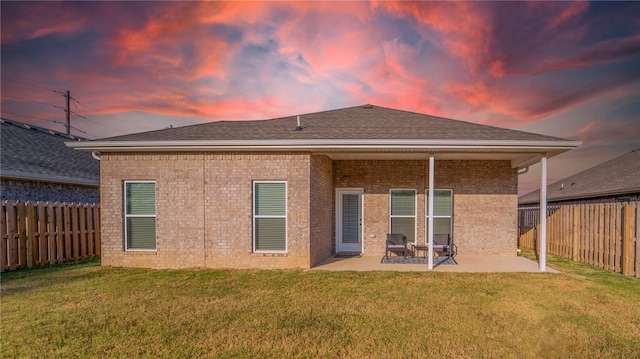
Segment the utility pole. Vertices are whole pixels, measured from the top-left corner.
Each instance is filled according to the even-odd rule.
[[[70,112],[71,114],[70,105],[70,98],[71,98],[69,89],[68,91],[67,89],[65,97],[66,99],[66,111],[65,109],[66,115],[66,131],[67,135],[70,135],[71,126],[70,123]]]

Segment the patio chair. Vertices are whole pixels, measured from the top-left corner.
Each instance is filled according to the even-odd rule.
[[[448,258],[440,263],[448,262],[454,264],[458,264],[454,258],[457,253],[457,246],[453,242],[451,236],[448,234],[434,234],[433,241],[433,249],[434,253],[438,253],[439,256],[445,256]]]
[[[386,246],[385,251],[385,259],[388,259],[389,252],[402,252],[404,257],[406,258],[408,252],[412,251],[407,247],[407,243],[405,237],[401,234],[395,233],[393,234],[387,234]]]

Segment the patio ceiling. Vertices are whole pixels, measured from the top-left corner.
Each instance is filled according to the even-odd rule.
[[[338,151],[332,152],[328,151],[312,152],[317,155],[325,155],[334,160],[429,160],[429,153],[434,153],[436,160],[504,160],[511,161],[511,168],[523,168],[539,162],[543,152],[535,152],[531,153],[521,152],[483,152],[479,151],[475,152],[448,152],[426,151],[419,152],[415,151],[398,151],[392,152],[384,151],[352,152]],[[562,152],[552,154],[555,155]]]

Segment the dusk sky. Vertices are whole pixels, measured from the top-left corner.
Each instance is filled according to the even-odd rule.
[[[365,103],[583,141],[582,147],[549,160],[549,183],[640,147],[640,2],[203,2],[13,2],[1,1],[1,117],[64,132],[64,98],[59,92],[71,91],[73,134],[92,139],[218,120],[265,119],[360,105]],[[519,180],[520,195],[539,188],[539,164]]]

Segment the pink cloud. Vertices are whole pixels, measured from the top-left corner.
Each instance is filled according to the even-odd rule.
[[[561,10],[558,14],[549,21],[547,25],[550,28],[556,28],[561,25],[573,19],[578,15],[583,13],[587,10],[589,6],[588,2],[584,1],[575,1],[573,2],[569,2],[565,8]]]
[[[62,34],[99,30],[95,71],[81,72],[75,67],[54,66],[48,71],[66,81],[65,85],[91,100],[96,113],[142,111],[151,113],[212,119],[263,118],[297,112],[309,112],[366,102],[497,125],[530,123],[546,116],[568,110],[604,93],[614,93],[621,83],[618,79],[574,87],[565,71],[615,63],[635,55],[640,45],[638,35],[582,45],[589,24],[579,20],[589,9],[589,3],[569,3],[386,2],[185,2],[134,3],[136,11],[121,11],[129,3],[100,3],[97,11],[75,15],[84,21],[65,29],[68,22],[51,20],[42,27],[20,23],[15,28],[35,38],[55,33]],[[557,72],[563,86],[553,86],[553,81],[539,80],[539,75]],[[239,33],[231,42],[216,30],[221,25]],[[50,6],[55,14],[75,3],[56,3]],[[402,30],[416,32],[414,42],[406,42]],[[6,31],[3,15],[3,38],[15,38],[17,31]],[[520,23],[509,22],[515,8]],[[42,73],[34,73],[31,81],[38,83]],[[80,3],[88,9],[90,3]]]
[[[80,29],[86,25],[86,19],[82,16],[73,8],[68,7],[61,3],[49,2],[35,2],[26,10],[9,3],[3,4],[2,33],[1,38],[3,44],[11,44],[21,40],[27,39],[29,40],[50,35],[69,35]]]

